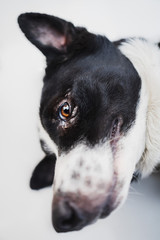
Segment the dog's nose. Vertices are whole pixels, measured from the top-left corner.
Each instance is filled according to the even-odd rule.
[[[85,225],[85,220],[84,213],[75,205],[67,200],[62,198],[63,199],[60,199],[54,204],[52,214],[52,220],[53,226],[57,232],[66,232],[70,231],[79,230]]]

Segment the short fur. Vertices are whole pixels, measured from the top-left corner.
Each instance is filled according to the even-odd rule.
[[[46,155],[34,170],[30,184],[32,189],[39,189],[53,184],[54,194],[52,209],[53,226],[57,232],[64,232],[78,230],[100,218],[106,217],[115,209],[122,205],[126,198],[131,180],[139,176],[148,176],[160,162],[160,123],[159,119],[160,113],[159,81],[160,73],[160,52],[157,45],[140,38],[126,39],[115,42],[109,41],[106,37],[89,33],[85,28],[77,27],[67,21],[45,14],[27,13],[20,15],[18,20],[20,27],[30,41],[46,56],[47,64],[42,92],[40,108],[40,120],[39,129],[42,148]]]

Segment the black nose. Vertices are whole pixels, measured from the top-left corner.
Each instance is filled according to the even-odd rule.
[[[53,205],[52,218],[53,225],[56,231],[59,232],[65,232],[79,230],[85,225],[85,219],[83,214],[76,205],[75,205],[64,199],[58,199],[60,200]]]

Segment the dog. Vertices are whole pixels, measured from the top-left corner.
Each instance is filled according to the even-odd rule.
[[[39,189],[53,184],[54,195],[52,206],[52,221],[56,232],[66,232],[79,230],[101,218],[105,218],[113,211],[121,206],[125,201],[127,197],[131,180],[149,176],[160,162],[160,51],[157,43],[152,43],[142,38],[130,38],[112,42],[104,36],[92,34],[82,27],[76,27],[71,23],[57,17],[36,13],[26,13],[20,15],[18,19],[19,26],[29,41],[37,47],[46,57],[46,67],[39,111],[40,118],[39,129],[41,145],[46,157],[35,167],[30,182],[31,189]]]

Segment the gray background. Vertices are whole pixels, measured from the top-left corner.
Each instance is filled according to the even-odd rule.
[[[87,227],[81,231],[77,232],[62,234],[57,234],[52,227],[51,222],[51,214],[52,188],[45,189],[37,192],[30,190],[28,186],[30,175],[34,167],[43,156],[39,145],[37,129],[37,121],[39,100],[42,83],[41,79],[44,73],[45,59],[39,51],[27,41],[19,29],[16,21],[17,17],[20,13],[34,11],[52,14],[71,21],[78,25],[87,27],[90,31],[107,35],[109,39],[114,40],[124,37],[131,36],[142,36],[156,41],[160,40],[160,1],[156,0],[136,0],[132,1],[114,0],[82,0],[78,1],[74,0],[0,0],[0,147],[0,240],[52,240],[50,239],[59,240],[89,239],[96,240],[100,239],[119,240],[160,240],[160,175],[156,174],[138,183],[131,186],[129,196],[127,201],[123,207],[108,218],[103,220],[99,220],[96,224]]]

